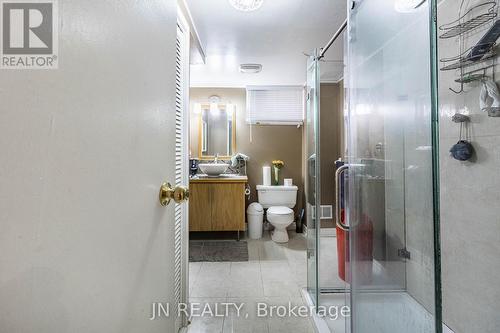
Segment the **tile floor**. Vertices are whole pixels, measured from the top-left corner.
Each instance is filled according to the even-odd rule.
[[[323,288],[338,289],[344,289],[348,287],[344,281],[339,277],[338,270],[337,238],[329,236],[327,237],[321,237],[320,240],[320,252],[319,250],[320,260],[319,264],[320,268],[319,275],[320,284]]]
[[[281,332],[294,333],[305,333],[314,332],[311,319],[296,317],[257,317],[256,312],[257,303],[264,303],[270,305],[283,305],[287,306],[289,302],[293,305],[305,305],[306,301],[302,298],[300,290],[307,285],[306,240],[303,235],[290,231],[290,241],[286,244],[277,244],[272,241],[267,231],[261,240],[248,240],[249,252],[249,262],[210,262],[190,263],[190,302],[215,304],[225,302],[244,303],[242,312],[249,315],[238,316],[235,310],[226,317],[215,317],[209,316],[192,318],[188,333],[216,333],[220,332],[229,333],[249,332],[262,333],[277,333]]]

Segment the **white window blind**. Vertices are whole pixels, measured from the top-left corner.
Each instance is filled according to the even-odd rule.
[[[265,124],[288,125],[298,125],[303,123],[304,115],[304,90],[302,86],[247,86],[247,101],[246,122],[253,124]]]

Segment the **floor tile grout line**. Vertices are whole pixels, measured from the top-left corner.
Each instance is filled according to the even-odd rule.
[[[262,264],[261,260],[259,260],[259,269],[261,282],[262,288],[262,294],[265,298],[264,282],[264,279],[263,274],[262,267],[261,263]]]
[[[224,316],[222,322],[221,333],[225,332],[224,331],[225,324],[226,318],[226,316]],[[224,298],[224,302],[228,303],[226,302],[228,302],[227,291],[226,292],[226,297]]]

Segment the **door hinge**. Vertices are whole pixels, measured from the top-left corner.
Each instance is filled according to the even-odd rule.
[[[404,258],[409,260],[410,258],[411,260],[411,253],[405,248],[400,248],[402,249],[398,249],[398,257]]]

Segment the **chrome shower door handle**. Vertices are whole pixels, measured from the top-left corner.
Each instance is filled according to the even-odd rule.
[[[342,177],[345,172],[349,168],[348,165],[342,165],[336,170],[335,175],[335,203],[336,221],[336,225],[341,229],[345,231],[349,231],[349,226],[344,224],[341,219],[341,208],[342,210],[341,201],[341,197],[342,197],[341,193],[342,187],[340,186],[341,180],[342,182]]]

